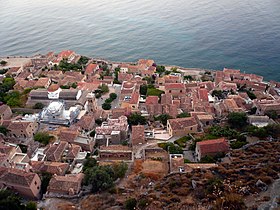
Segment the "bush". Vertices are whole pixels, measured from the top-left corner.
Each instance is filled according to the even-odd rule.
[[[106,103],[110,104],[113,100],[114,99],[108,98],[105,100],[105,104]]]
[[[34,136],[34,140],[39,142],[45,145],[47,145],[51,139],[53,137],[51,136],[46,132],[37,132]]]
[[[102,104],[102,108],[105,110],[110,110],[111,108],[111,104],[110,103],[106,103],[106,102]]]
[[[167,125],[167,120],[172,118],[170,115],[166,114],[162,114],[160,115],[156,117],[155,116],[155,120],[156,120],[160,121],[163,125]]]
[[[230,144],[231,148],[234,149],[238,149],[242,147],[248,143],[245,141],[246,142],[242,141],[235,141],[231,143]]]
[[[109,91],[109,89],[107,85],[105,84],[103,84],[98,87],[101,91],[102,94],[110,92]]]
[[[174,143],[180,146],[181,147],[186,147],[186,142],[190,140],[192,138],[189,136],[185,136],[183,137],[182,137],[175,141]]]
[[[126,200],[125,203],[125,209],[128,210],[134,210],[135,209],[137,204],[137,200],[134,198],[130,198]]]
[[[181,147],[172,143],[168,142],[169,143],[159,143],[158,146],[162,148],[171,154],[183,154],[183,151]]]
[[[1,59],[0,64],[1,66],[5,66],[7,63],[6,61],[2,60]]]
[[[147,93],[147,89],[148,89],[147,85],[141,85],[140,88],[140,94],[142,95],[146,95]]]
[[[103,122],[102,119],[96,119],[95,122],[99,127],[102,123]]]
[[[178,115],[177,114],[177,118],[183,118],[190,117],[190,114],[185,112],[182,113]]]
[[[132,113],[132,114],[128,116],[128,124],[131,125],[140,125],[138,124],[142,125],[145,125],[147,121],[146,118],[137,113]]]
[[[43,109],[45,105],[42,103],[39,102],[37,103],[32,107],[35,109]]]
[[[95,130],[92,130],[90,133],[90,137],[94,137],[96,133]]]
[[[4,134],[6,136],[8,134],[9,130],[4,126],[0,125],[0,133]]]
[[[244,128],[247,124],[247,117],[246,113],[240,112],[233,112],[228,115],[228,123],[232,126],[230,127],[236,128],[240,128],[238,129]]]
[[[109,97],[111,98],[109,99],[115,100],[117,98],[117,94],[115,93],[110,93]]]

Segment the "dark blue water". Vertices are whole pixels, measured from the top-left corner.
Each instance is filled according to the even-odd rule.
[[[215,69],[220,69],[224,67],[241,69],[243,71],[264,75],[266,79],[275,79],[280,81],[280,0],[147,0],[43,0],[0,0],[1,5],[0,14],[0,56],[13,55],[32,55],[36,53],[43,53],[53,50],[57,52],[64,49],[72,49],[81,54],[113,60],[134,61],[140,58],[151,58],[162,64],[172,64],[187,67],[197,67]]]

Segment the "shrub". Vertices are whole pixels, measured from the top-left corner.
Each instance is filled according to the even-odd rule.
[[[102,119],[97,119],[96,118],[95,123],[100,126],[102,123],[103,122]]]
[[[8,134],[9,130],[4,126],[0,125],[0,133],[4,134],[6,136]]]
[[[102,108],[105,110],[110,110],[111,108],[111,104],[110,103],[106,103],[106,102],[102,104]]]
[[[142,125],[145,125],[147,121],[145,117],[141,116],[141,114],[136,113],[132,113],[132,114],[128,116],[128,124],[131,125],[140,125],[138,124]]]
[[[117,98],[117,94],[115,93],[110,93],[109,97],[111,98],[109,99],[115,100]]]
[[[137,204],[137,200],[134,198],[130,198],[126,200],[125,203],[125,209],[128,210],[134,210],[135,209]]]
[[[177,114],[177,118],[183,118],[190,117],[190,114],[185,112],[182,113],[178,115]]]
[[[105,100],[105,104],[106,103],[110,104],[113,100],[114,99],[108,98]]]
[[[240,112],[233,112],[228,115],[228,123],[232,126],[230,127],[236,128],[240,128],[238,129],[244,128],[247,124],[247,117],[246,113]]]
[[[90,136],[93,137],[94,137],[96,132],[94,131],[96,130],[92,130],[90,133]]]
[[[43,109],[45,105],[43,103],[39,102],[37,103],[32,107],[35,109]]]
[[[46,132],[37,132],[34,136],[34,140],[39,142],[45,145],[47,145],[52,137],[53,136],[51,136]]]

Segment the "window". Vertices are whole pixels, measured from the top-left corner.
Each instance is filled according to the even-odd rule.
[[[37,185],[37,182],[35,180],[35,185]]]
[[[192,128],[191,126],[190,130],[194,129]]]
[[[180,93],[182,93],[182,90],[180,90]]]

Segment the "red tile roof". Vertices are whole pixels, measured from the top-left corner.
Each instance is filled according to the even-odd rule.
[[[199,99],[203,101],[208,102],[208,90],[204,88],[200,88],[202,89],[199,89],[198,93],[199,97]]]
[[[29,172],[26,172],[22,170],[11,168],[6,168],[0,167],[0,180],[5,182],[6,183],[19,185],[24,186],[30,186],[34,178],[37,174]]]
[[[165,87],[167,89],[185,89],[185,85],[182,83],[168,83],[170,84],[166,84]]]
[[[144,103],[149,104],[158,104],[159,99],[158,96],[149,96],[146,98],[146,102]]]
[[[98,66],[97,64],[91,64],[93,63],[89,64],[86,68],[85,72],[86,74],[90,74],[94,72],[94,70],[96,70]]]
[[[221,139],[209,140],[198,142],[197,141],[197,146],[201,147],[200,148],[200,152],[202,156],[205,155],[213,153],[224,152],[228,152],[229,150],[229,145],[225,138],[219,138]]]
[[[180,130],[185,128],[186,127],[197,125],[197,123],[194,117],[186,117],[188,118],[184,118],[170,119],[168,120],[170,125],[173,130]]]

